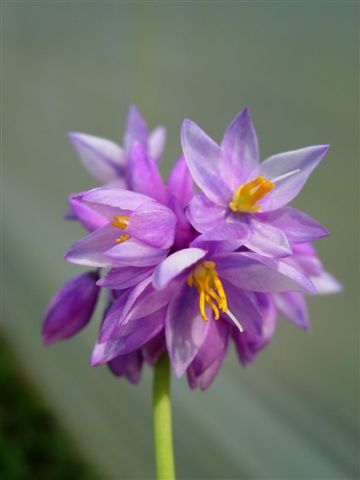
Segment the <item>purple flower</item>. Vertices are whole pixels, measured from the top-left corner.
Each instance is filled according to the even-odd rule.
[[[139,381],[144,364],[153,365],[163,352],[168,352],[176,377],[186,373],[190,388],[206,389],[218,374],[232,340],[242,364],[247,365],[271,340],[275,330],[277,314],[281,313],[291,322],[304,329],[310,328],[304,294],[334,293],[341,288],[337,281],[325,271],[310,242],[328,234],[327,230],[309,216],[286,205],[298,194],[312,171],[325,155],[328,146],[315,146],[273,156],[260,164],[256,134],[247,109],[243,110],[228,127],[219,146],[189,119],[183,122],[181,136],[184,155],[178,159],[167,181],[163,181],[157,165],[165,140],[165,131],[161,126],[150,135],[144,120],[135,107],[130,107],[123,148],[108,140],[83,134],[70,134],[71,141],[85,166],[106,186],[69,196],[70,217],[80,222],[90,233],[72,246],[65,256],[67,262],[108,269],[99,280],[99,272],[83,274],[67,282],[49,305],[43,327],[45,344],[73,335],[89,321],[100,288],[108,289],[109,299],[90,361],[93,366],[107,364],[113,374],[135,383]],[[195,195],[193,178],[202,191]]]
[[[150,133],[145,121],[135,106],[131,106],[128,114],[122,147],[111,141],[103,138],[82,133],[74,132],[69,134],[70,141],[79,156],[81,161],[91,175],[104,184],[111,182],[113,186],[128,187],[128,164],[131,151],[134,142],[139,142],[154,160],[158,160],[162,153],[164,147],[166,136],[166,130],[162,127],[157,127],[154,131]]]
[[[302,242],[315,240],[328,234],[327,230],[310,217],[295,209],[285,207],[300,191],[309,176],[327,152],[328,146],[322,145],[309,147],[272,156],[260,164],[256,133],[248,110],[244,109],[235,118],[226,130],[220,146],[210,138],[192,121],[184,120],[181,131],[181,139],[185,157],[194,180],[203,192],[194,197],[189,206],[188,214],[191,224],[201,233],[206,233],[206,239],[215,241],[227,231],[232,239],[242,241],[242,244],[258,254],[269,256],[286,256],[292,253],[290,242]],[[247,227],[246,233],[243,226]]]
[[[179,376],[187,372],[191,387],[207,388],[219,370],[226,353],[229,336],[234,336],[234,328],[245,335],[239,338],[235,335],[235,341],[247,345],[247,359],[251,348],[254,354],[264,346],[271,337],[273,328],[268,326],[274,319],[269,319],[270,311],[260,292],[307,291],[311,292],[315,290],[311,282],[297,269],[278,259],[272,259],[248,252],[232,252],[213,254],[198,248],[189,248],[172,253],[156,267],[154,274],[124,292],[108,311],[92,355],[92,366],[108,362],[120,355],[127,355],[141,348],[164,330],[167,347],[175,374]]]
[[[167,207],[141,194],[117,188],[105,187],[91,190],[77,196],[75,201],[89,207],[83,212],[86,217],[88,211],[94,212],[102,218],[104,224],[82,239],[75,243],[65,255],[65,259],[70,262],[82,265],[101,267],[130,266],[143,267],[154,265],[166,256],[169,249],[174,244],[175,231],[177,220],[175,214]]]
[[[94,311],[100,289],[96,284],[99,277],[97,272],[88,272],[77,276],[65,282],[61,289],[55,295],[49,304],[45,313],[42,329],[43,340],[45,345],[49,345],[57,341],[72,337],[88,323]]]

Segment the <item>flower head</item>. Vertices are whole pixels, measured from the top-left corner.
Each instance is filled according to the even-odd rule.
[[[202,192],[194,197],[189,206],[188,216],[193,226],[201,233],[207,233],[207,239],[218,240],[219,226],[224,229],[230,224],[241,224],[247,227],[247,233],[240,229],[233,238],[241,240],[244,246],[262,255],[271,256],[286,256],[292,253],[289,237],[295,230],[299,241],[310,241],[327,235],[327,231],[316,221],[296,210],[291,209],[291,214],[284,208],[300,191],[311,173],[324,156],[328,148],[326,145],[314,146],[275,155],[260,163],[257,137],[249,112],[246,108],[237,115],[227,129],[219,146],[212,140],[193,122],[187,119],[183,123],[181,133],[182,146],[187,163],[194,179]],[[280,224],[277,217],[282,217]]]
[[[327,152],[327,146],[309,147],[273,156],[260,164],[256,133],[247,109],[241,111],[227,129],[220,145],[212,141],[199,127],[189,120],[183,122],[181,136],[183,151],[165,183],[156,165],[166,137],[161,127],[151,134],[138,111],[133,106],[129,112],[123,148],[107,140],[82,134],[71,134],[70,138],[83,163],[106,186],[70,195],[69,202],[72,216],[91,232],[72,246],[64,257],[69,262],[108,270],[84,274],[66,283],[49,305],[43,327],[44,338],[47,343],[73,335],[89,321],[100,289],[107,289],[109,298],[91,358],[92,366],[104,364],[117,376],[123,376],[133,383],[139,381],[144,363],[153,365],[164,351],[168,352],[175,375],[179,377],[186,374],[191,388],[206,389],[218,374],[231,342],[235,345],[241,363],[246,366],[273,338],[278,312],[302,329],[310,328],[304,294],[331,293],[341,290],[338,282],[323,269],[311,242],[328,234],[325,228],[306,214],[287,205],[300,191],[310,174]],[[193,178],[202,191],[195,195]]]

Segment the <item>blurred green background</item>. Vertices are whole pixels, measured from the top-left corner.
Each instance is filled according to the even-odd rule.
[[[168,141],[162,166],[165,175],[179,154],[179,126],[184,116],[193,119],[218,141],[231,118],[245,106],[250,107],[259,136],[262,159],[273,153],[313,144],[331,143],[331,150],[294,204],[321,221],[332,233],[317,246],[325,265],[344,285],[344,294],[309,299],[313,331],[307,335],[281,319],[274,341],[250,368],[240,368],[233,351],[214,384],[206,393],[189,391],[185,380],[173,382],[174,422],[178,479],[354,479],[359,477],[358,450],[359,403],[358,252],[358,30],[358,2],[270,2],[75,2],[2,1],[3,19],[3,230],[4,234],[2,330],[25,374],[52,409],[72,445],[102,479],[153,479],[151,412],[151,372],[147,370],[139,387],[112,377],[105,368],[90,369],[89,356],[97,333],[100,310],[91,325],[74,339],[46,349],[41,346],[40,325],[45,304],[63,281],[80,270],[63,262],[63,251],[82,234],[80,227],[63,220],[67,194],[95,186],[66,141],[68,130],[79,130],[120,141],[129,103],[136,104],[152,127],[161,122],[168,127]],[[65,478],[89,478],[79,473],[68,474]],[[41,478],[34,473],[16,478]]]

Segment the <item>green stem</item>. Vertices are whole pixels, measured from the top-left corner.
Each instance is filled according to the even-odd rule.
[[[173,453],[172,428],[170,390],[170,366],[168,354],[164,353],[160,358],[155,365],[154,370],[153,397],[153,414],[154,432],[155,452],[157,480],[175,480],[175,474]]]

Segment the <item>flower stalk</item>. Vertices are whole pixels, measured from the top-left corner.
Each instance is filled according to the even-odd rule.
[[[164,353],[160,358],[155,365],[154,370],[153,395],[153,413],[154,435],[155,458],[156,468],[156,476],[157,480],[175,480],[175,474],[173,450],[172,431],[171,405],[170,394],[170,364],[168,354]]]

